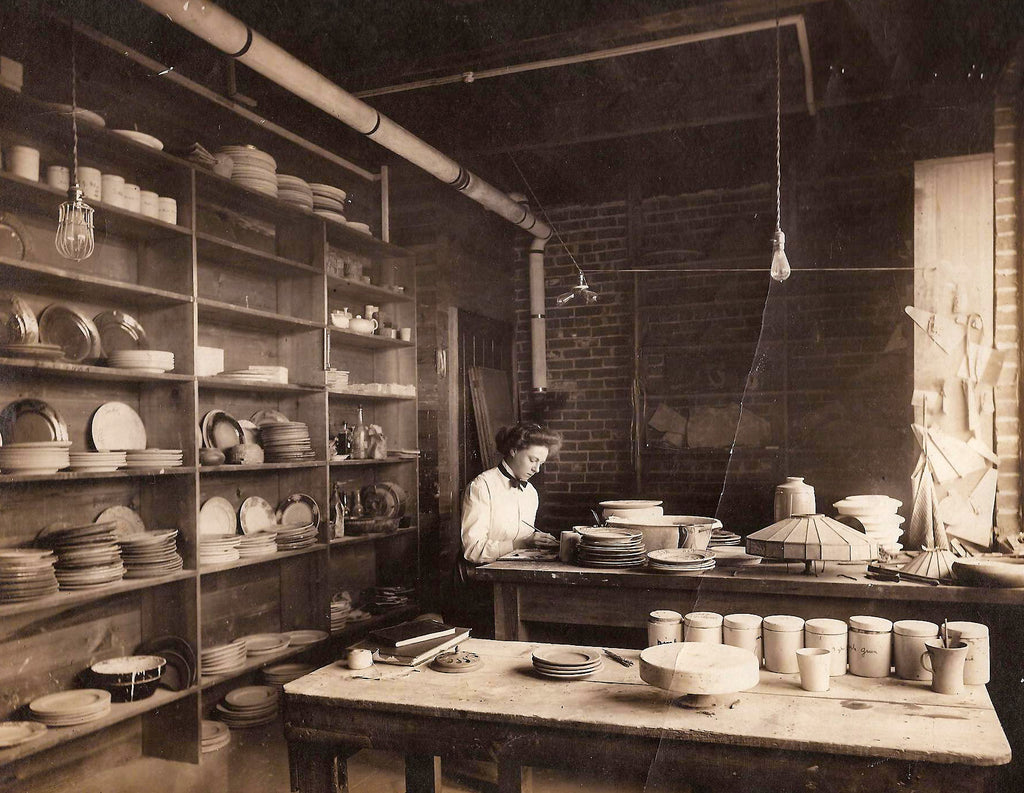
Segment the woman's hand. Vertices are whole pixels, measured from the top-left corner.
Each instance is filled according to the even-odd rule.
[[[559,541],[551,535],[538,531],[533,535],[532,542],[533,547],[538,548],[559,548]]]

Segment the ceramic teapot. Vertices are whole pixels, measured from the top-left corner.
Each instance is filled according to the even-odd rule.
[[[349,328],[352,316],[347,307],[346,307],[339,311],[337,310],[331,312],[331,324],[336,327],[344,329]]]
[[[358,333],[369,334],[373,333],[379,327],[376,319],[365,319],[358,315],[349,322],[349,329]]]

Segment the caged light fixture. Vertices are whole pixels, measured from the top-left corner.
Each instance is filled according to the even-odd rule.
[[[785,250],[785,235],[781,228],[781,69],[780,46],[780,30],[778,14],[776,8],[776,40],[775,44],[776,86],[776,140],[775,155],[776,177],[776,226],[773,238],[773,253],[770,272],[772,278],[779,282],[785,281],[791,274],[791,268]]]
[[[75,42],[75,34],[73,24],[71,29],[72,91],[73,168],[71,182],[67,195],[67,200],[60,205],[58,225],[55,240],[56,249],[62,257],[77,261],[83,260],[91,256],[95,248],[94,225],[94,210],[84,202],[83,192],[78,183],[78,145]]]

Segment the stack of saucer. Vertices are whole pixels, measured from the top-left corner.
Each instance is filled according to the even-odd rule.
[[[229,692],[221,703],[217,704],[216,709],[221,720],[232,729],[244,728],[258,726],[273,722],[276,718],[278,710],[278,689],[270,686],[243,686]]]
[[[701,574],[715,566],[715,556],[714,552],[692,549],[661,549],[649,551],[647,555],[648,566],[653,572],[675,574]]]
[[[368,224],[360,222],[346,221],[346,226],[354,230],[367,235],[372,235],[371,229]]]
[[[736,546],[741,544],[742,540],[741,536],[716,526],[712,531],[711,537],[709,542],[709,546]]]
[[[896,512],[902,506],[902,502],[886,495],[853,495],[833,504],[841,518],[846,517],[855,518],[862,526],[866,535],[877,542],[879,549],[891,554],[898,553],[903,546],[898,541],[903,533],[901,526],[905,519]]]
[[[393,586],[379,586],[373,588],[372,603],[375,612],[385,611],[391,609],[404,607],[411,603],[411,596],[415,593],[415,589],[411,587]]]
[[[174,370],[174,352],[157,350],[137,350],[127,349],[111,351],[107,356],[107,364],[111,367],[153,373],[162,373]]]
[[[612,528],[594,527],[577,529],[581,536],[577,555],[579,563],[583,566],[616,568],[641,566],[645,561],[642,531],[624,528]]]
[[[102,586],[119,581],[124,577],[125,571],[115,533],[116,523],[105,522],[74,527],[50,530],[45,533],[42,541],[54,550],[58,558],[55,568],[56,576],[62,590],[76,590]]]
[[[237,639],[228,644],[213,646],[202,650],[200,655],[201,673],[203,677],[232,673],[243,667],[246,660],[246,649],[245,640]]]
[[[177,551],[176,541],[177,529],[142,532],[119,537],[118,541],[126,570],[125,579],[157,577],[183,569],[183,559]]]
[[[240,557],[239,547],[241,540],[240,535],[199,535],[199,554],[202,565],[211,565],[227,563],[237,561]]]
[[[574,679],[589,676],[602,668],[602,659],[599,653],[593,650],[581,648],[552,646],[539,648],[533,652],[532,659],[535,670],[542,676],[560,679]]]
[[[238,551],[240,558],[245,558],[259,556],[276,553],[278,549],[276,542],[277,533],[272,531],[262,531],[257,533],[240,537],[238,546]]]
[[[311,211],[314,209],[314,194],[308,182],[296,176],[277,173],[278,197],[283,202]]]
[[[43,475],[54,474],[70,465],[69,449],[71,441],[45,441],[10,443],[0,446],[0,469],[5,473],[27,475]]]
[[[313,546],[317,540],[318,526],[314,524],[280,524],[276,530],[276,542],[278,551],[285,551],[296,550]]]
[[[731,567],[729,568],[754,566],[760,564],[763,557],[746,553],[745,549],[741,547],[735,547],[720,546],[709,549],[713,554],[716,567]]]
[[[346,192],[329,185],[314,183],[310,185],[312,192],[313,210],[317,215],[334,220],[340,223],[347,223],[344,215]]]
[[[230,743],[230,731],[226,725],[220,722],[203,719],[201,729],[201,753],[208,753],[219,750]]]
[[[51,551],[42,549],[2,549],[0,553],[0,602],[19,602],[32,600],[55,594],[58,590],[58,583],[54,573],[54,565],[56,558]]]
[[[353,612],[353,605],[351,599],[343,599],[332,600],[330,607],[330,628],[332,632],[338,631],[345,627],[349,620],[350,616]]]
[[[300,663],[282,663],[265,667],[262,671],[262,676],[266,685],[280,690],[285,684],[314,671],[316,667]]]
[[[49,726],[60,727],[79,725],[101,718],[111,711],[111,694],[107,691],[96,689],[76,689],[42,696],[32,701],[29,706],[29,711],[33,719]]]
[[[125,451],[85,451],[81,452],[69,452],[70,467],[72,471],[87,472],[112,472],[127,465]]]
[[[244,642],[246,647],[246,652],[249,657],[257,657],[280,651],[286,648],[289,644],[290,640],[288,634],[270,633],[261,633],[259,634],[253,634],[243,637],[239,640]]]
[[[181,467],[183,460],[183,453],[181,449],[165,449],[150,448],[139,450],[127,450],[126,455],[126,465],[128,469]]]
[[[217,154],[227,154],[232,160],[231,180],[249,189],[276,197],[278,193],[278,185],[276,173],[276,162],[272,156],[250,145],[245,146],[226,146],[218,149]]]
[[[277,462],[291,462],[315,458],[307,425],[302,422],[279,422],[260,426],[260,440],[265,452],[265,459],[266,463]]]

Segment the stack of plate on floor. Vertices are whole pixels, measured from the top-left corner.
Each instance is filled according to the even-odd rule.
[[[578,550],[578,563],[583,566],[616,568],[641,566],[645,559],[645,550],[642,531],[623,528],[594,527],[577,530],[582,535]]]
[[[329,185],[314,183],[310,185],[312,190],[313,210],[317,215],[334,220],[340,223],[347,223],[344,214],[344,203],[347,195],[344,191]]]
[[[536,649],[533,653],[532,659],[535,670],[541,675],[546,677],[564,679],[572,679],[586,677],[598,671],[602,666],[602,660],[600,654],[593,650],[579,648],[551,646]]]
[[[255,727],[273,722],[276,718],[278,710],[278,689],[268,686],[245,686],[230,691],[216,709],[221,720],[232,729]]]
[[[118,537],[122,558],[126,568],[125,579],[157,577],[183,569],[183,560],[177,551],[176,541],[177,529],[147,531]]]
[[[648,552],[647,556],[649,568],[654,572],[676,574],[700,574],[715,567],[715,556],[714,552],[692,549],[661,549]]]
[[[276,553],[278,549],[276,542],[277,533],[272,531],[264,531],[254,534],[246,535],[239,538],[238,549],[239,558],[246,558],[266,555]]]
[[[243,667],[246,660],[246,642],[241,639],[237,639],[228,644],[213,646],[202,650],[200,656],[201,676],[213,676],[232,673]]]
[[[53,441],[43,441],[10,443],[0,446],[0,471],[11,474],[34,475],[53,474],[62,469],[70,467],[69,449],[71,445],[70,441],[55,440]]]
[[[718,546],[710,549],[714,556],[715,566],[720,567],[731,567],[729,568],[752,566],[760,564],[762,557],[746,553],[745,549],[741,547]]]
[[[316,667],[310,665],[299,663],[283,663],[265,667],[262,671],[262,677],[267,686],[271,686],[280,689],[285,684],[314,671]]]
[[[278,192],[278,198],[284,202],[310,211],[314,210],[314,195],[310,184],[297,176],[282,174],[277,174]]]
[[[272,156],[250,145],[245,146],[226,146],[218,149],[217,154],[226,154],[231,157],[233,163],[231,176],[231,180],[247,188],[276,197],[278,193],[278,185],[276,173],[276,162]]]
[[[183,453],[181,449],[164,449],[151,448],[139,450],[127,450],[126,455],[126,464],[128,469],[181,467],[183,460]]]
[[[201,753],[205,754],[219,750],[230,743],[230,731],[226,725],[220,722],[204,719],[203,718],[201,726]]]
[[[40,549],[2,549],[0,553],[0,602],[22,602],[44,597],[54,594],[58,591],[58,583],[54,573],[54,565],[56,558],[51,551]]]
[[[86,451],[82,452],[69,452],[70,467],[72,471],[87,472],[112,472],[127,465],[126,451]]]
[[[154,373],[171,372],[174,368],[174,352],[157,350],[125,350],[111,351],[107,356],[107,363],[109,367]]]
[[[111,521],[81,526],[50,530],[45,533],[43,541],[54,550],[58,558],[55,568],[56,576],[62,590],[76,590],[102,586],[119,581],[124,577],[125,571],[115,533],[116,524]]]
[[[303,549],[315,545],[317,540],[318,526],[305,524],[282,524],[276,528],[276,543],[279,551],[287,551]]]
[[[245,643],[247,656],[256,657],[265,655],[285,649],[289,644],[289,636],[286,634],[274,633],[262,633],[244,636],[241,640]]]
[[[199,554],[202,565],[214,565],[238,561],[240,557],[240,551],[241,535],[199,535]]]
[[[307,425],[302,422],[280,422],[260,425],[260,440],[265,452],[265,461],[269,463],[274,462],[290,462],[315,458]]]
[[[79,725],[101,718],[111,710],[111,694],[107,691],[95,689],[79,689],[46,695],[33,700],[28,707],[32,718],[48,726],[59,727]]]
[[[897,513],[903,502],[885,495],[853,495],[833,504],[841,517],[852,517],[859,521],[868,537],[876,541],[880,549],[892,554],[898,553],[903,546],[898,541],[903,533],[901,526],[905,519]]]
[[[709,542],[709,546],[739,546],[742,542],[742,537],[734,533],[721,528],[714,528]]]

